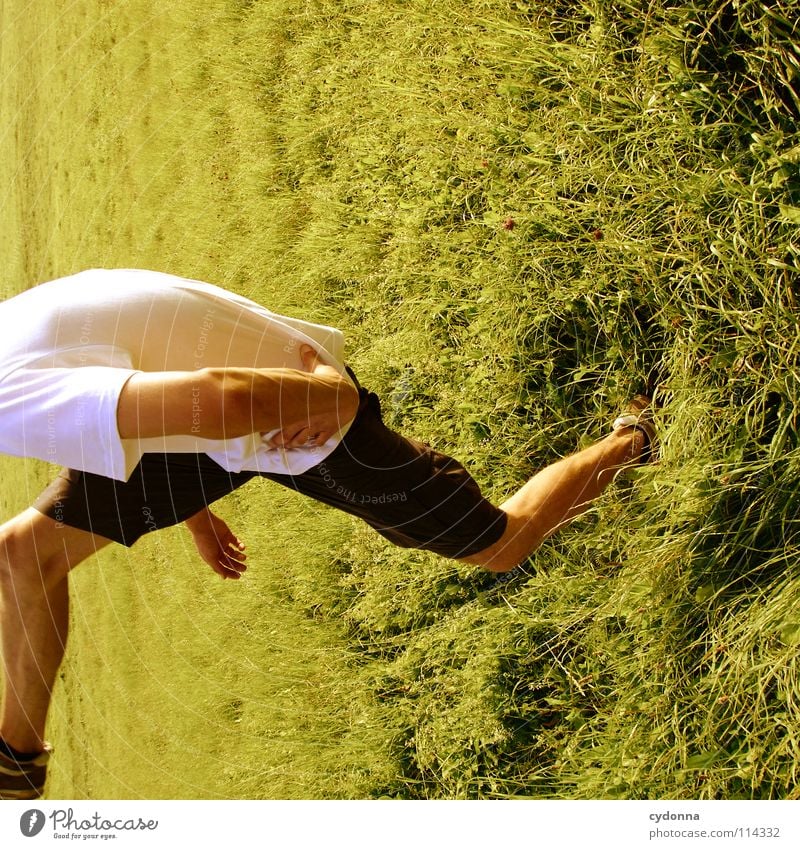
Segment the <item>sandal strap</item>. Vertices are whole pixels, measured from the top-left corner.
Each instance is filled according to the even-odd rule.
[[[631,414],[623,415],[614,420],[612,424],[612,429],[617,430],[626,427],[635,427],[639,425],[639,416]]]

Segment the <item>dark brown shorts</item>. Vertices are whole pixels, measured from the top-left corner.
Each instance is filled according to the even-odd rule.
[[[398,546],[424,549],[452,558],[471,556],[499,540],[506,527],[506,514],[484,499],[476,482],[461,464],[423,444],[400,436],[383,425],[378,397],[362,388],[359,414],[342,442],[325,460],[303,474],[292,476],[253,472],[229,473],[203,454],[146,454],[126,483],[88,473],[65,469],[34,503],[35,509],[63,524],[92,532],[130,547],[145,533],[181,522],[255,477],[264,477],[358,517]]]

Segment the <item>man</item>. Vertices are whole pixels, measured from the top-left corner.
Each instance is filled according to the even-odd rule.
[[[130,546],[144,533],[185,521],[202,557],[221,578],[239,578],[246,568],[243,543],[208,506],[254,477],[266,477],[361,518],[396,545],[425,549],[497,572],[510,571],[603,491],[619,469],[642,460],[654,441],[645,398],[634,399],[631,415],[617,419],[610,435],[594,445],[541,471],[498,508],[482,497],[476,483],[458,462],[384,427],[377,397],[361,388],[344,364],[343,337],[339,330],[275,315],[254,302],[213,286],[153,272],[128,270],[94,270],[34,287],[0,305],[0,452],[50,461],[66,467],[32,506],[0,527],[0,577],[4,690],[0,727],[0,798],[37,798],[43,791],[49,750],[43,738],[53,682],[64,653],[68,620],[68,572],[111,541]]]

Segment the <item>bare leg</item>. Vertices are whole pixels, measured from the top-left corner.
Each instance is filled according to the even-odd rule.
[[[67,576],[70,570],[108,543],[107,539],[60,524],[30,508],[0,527],[0,616],[4,669],[4,695],[0,717],[0,737],[19,752],[33,752],[42,750],[45,723],[54,681],[66,647],[69,606]]]
[[[603,492],[619,470],[634,463],[644,449],[646,441],[640,430],[628,427],[615,431],[597,443],[544,469],[527,482],[520,490],[499,507],[508,514],[507,528],[500,540],[486,549],[463,560],[497,572],[509,571],[522,562],[548,537],[585,510]]]

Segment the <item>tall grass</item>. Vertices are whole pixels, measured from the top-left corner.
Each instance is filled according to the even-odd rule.
[[[517,4],[510,15],[484,5],[409,3],[385,6],[260,3],[242,19],[242,47],[254,81],[273,93],[265,110],[279,131],[263,147],[264,183],[292,226],[283,228],[285,271],[347,312],[357,368],[388,398],[392,421],[465,457],[493,494],[505,493],[531,470],[594,435],[636,386],[656,385],[662,408],[663,459],[535,557],[524,575],[503,586],[430,559],[392,553],[365,533],[357,532],[343,580],[353,597],[346,616],[357,639],[385,664],[375,686],[407,725],[396,745],[407,779],[400,793],[424,796],[526,795],[691,797],[792,795],[795,784],[795,593],[796,464],[797,61],[790,6]],[[282,38],[264,48],[261,32],[282,27]]]
[[[800,167],[797,2],[560,2],[292,0],[171,4],[168,14],[142,0],[93,21],[92,88],[74,144],[91,146],[97,176],[122,176],[126,192],[107,187],[99,213],[109,231],[105,246],[65,232],[54,268],[91,259],[157,267],[222,283],[285,310],[340,324],[348,334],[350,358],[363,383],[382,393],[388,422],[463,459],[491,496],[501,499],[539,467],[599,436],[630,392],[649,386],[660,403],[661,462],[631,475],[506,582],[426,555],[392,550],[369,532],[316,507],[284,502],[324,540],[309,540],[259,587],[325,629],[339,622],[348,631],[320,702],[304,702],[285,749],[268,740],[278,762],[307,757],[296,784],[247,783],[241,770],[256,762],[247,743],[228,752],[241,795],[352,795],[464,798],[526,796],[573,798],[794,798],[798,753],[798,375],[797,292]],[[335,681],[342,675],[358,690],[361,724],[383,726],[382,734],[355,736],[346,756],[331,748],[328,718],[343,716]],[[249,525],[264,524],[273,493],[249,495]],[[119,85],[145,79],[141,103]]]

